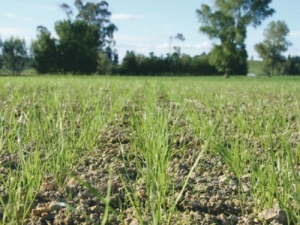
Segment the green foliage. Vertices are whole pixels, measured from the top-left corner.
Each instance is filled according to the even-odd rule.
[[[270,0],[248,0],[244,1],[240,0],[215,0],[215,11],[208,5],[202,5],[201,10],[197,10],[197,14],[200,22],[204,25],[200,27],[200,31],[208,35],[210,39],[216,39],[221,42],[218,44],[214,44],[210,59],[210,63],[216,67],[221,72],[225,73],[226,75],[233,74],[247,74],[247,55],[245,41],[247,33],[246,29],[248,25],[259,26],[263,20],[274,13],[274,10],[269,8]]]
[[[281,54],[286,51],[291,44],[290,42],[286,40],[286,36],[288,35],[289,31],[287,24],[283,21],[279,21],[275,22],[273,20],[268,26],[264,33],[265,39],[264,41],[255,45],[255,48],[259,55],[263,60],[264,65],[263,68],[266,73],[271,76],[274,75],[274,70],[276,69],[280,70],[280,67],[286,58]]]
[[[106,55],[110,62],[111,63],[115,65],[118,64],[118,56],[117,51],[115,48],[114,50],[109,46],[107,46],[103,51],[104,54]]]
[[[210,54],[209,61],[210,64],[215,66],[219,72],[222,72],[228,75],[230,74],[241,75],[245,75],[247,72],[247,53],[245,47],[245,46],[238,48],[235,44],[229,43],[228,44],[220,45],[215,45]]]
[[[3,60],[1,54],[0,56],[0,70],[2,68],[3,64]],[[3,44],[1,38],[0,39],[0,49],[1,49]]]
[[[5,67],[10,70],[14,74],[20,74],[25,67],[25,64],[27,56],[25,41],[18,38],[14,38],[12,37],[4,42],[3,45],[2,51],[3,55],[3,59]]]
[[[122,63],[121,75],[122,74],[130,74],[135,75],[137,71],[137,61],[136,57],[135,52],[131,51],[127,51]]]
[[[288,75],[300,75],[300,57],[298,56],[293,56],[295,57],[288,56],[288,57],[284,63],[283,66],[283,74]]]
[[[34,65],[39,73],[49,73],[58,72],[78,74],[90,74],[96,72],[98,64],[97,58],[99,50],[98,50],[102,43],[99,38],[99,30],[98,26],[90,24],[81,20],[70,21],[72,20],[66,20],[64,21],[60,21],[55,24],[55,29],[58,36],[58,40],[52,38],[50,32],[48,32],[46,28],[40,26],[38,29],[39,32],[37,41],[33,42],[31,48],[35,63]]]
[[[3,59],[1,55],[0,56],[0,69],[2,69],[3,63]]]
[[[107,75],[111,74],[112,66],[113,66],[106,54],[103,54],[101,51],[98,55],[97,66],[97,73],[100,75]]]
[[[122,75],[159,75],[197,75],[219,75],[219,73],[214,66],[209,64],[209,56],[205,54],[205,53],[199,56],[192,57],[186,54],[177,54],[175,51],[175,54],[164,57],[163,56],[159,57],[155,56],[153,52],[149,54],[149,58],[141,54],[137,54],[133,51],[128,51],[120,67],[119,72]],[[176,63],[173,62],[176,60]]]
[[[101,1],[97,3],[91,2],[87,2],[84,4],[82,0],[75,0],[74,4],[78,12],[76,16],[76,20],[84,21],[89,24],[97,26],[99,29],[99,42],[100,40],[101,44],[99,47],[103,50],[105,46],[106,47],[114,44],[113,37],[114,32],[118,29],[117,28],[113,23],[111,23],[109,19],[111,15],[111,13],[108,9],[109,4],[105,1]],[[69,18],[70,19],[73,14],[73,12],[70,6],[65,3],[61,5],[61,8],[65,10],[66,13]]]
[[[71,72],[74,74],[90,74],[96,72],[97,68],[98,49],[102,42],[99,39],[99,29],[97,26],[88,24],[84,21],[77,20],[73,22],[69,20],[56,23],[55,29],[59,38],[58,42],[59,62],[58,66],[65,74]]]
[[[209,55],[208,55],[204,53],[199,56],[191,57],[188,60],[187,57],[184,55],[182,55],[180,65],[181,63],[182,69],[182,73],[193,75],[217,75],[219,74],[215,67],[210,64],[209,61]]]
[[[78,13],[75,20],[71,19],[73,12],[70,6],[66,4],[62,4],[61,7],[66,13],[69,19],[62,21],[55,22],[55,30],[59,39],[52,38],[50,33],[45,27],[39,26],[38,29],[38,39],[31,44],[31,51],[34,58],[34,67],[37,69],[38,73],[52,73],[57,72],[67,74],[67,73],[78,74],[91,74],[96,72],[97,70],[101,73],[110,73],[109,68],[111,63],[116,64],[118,63],[118,56],[116,50],[112,50],[110,46],[114,45],[113,34],[117,27],[110,22],[109,18],[111,14],[108,10],[108,3],[104,1],[98,3],[88,2],[84,4],[81,0],[76,0],[75,3]],[[105,58],[99,59],[99,52],[106,54],[110,62],[105,61]]]
[[[56,41],[55,39],[51,37],[51,33],[44,27],[39,26],[38,29],[39,33],[36,41],[32,42],[31,49],[32,54],[34,58],[34,67],[37,71],[37,72],[42,74],[47,73],[53,73],[58,71],[58,50],[56,45]]]

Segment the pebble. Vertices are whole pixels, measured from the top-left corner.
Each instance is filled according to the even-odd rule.
[[[264,220],[268,223],[271,223],[272,221],[281,223],[282,224],[287,224],[288,222],[286,211],[281,209],[266,209],[259,215],[260,219]]]

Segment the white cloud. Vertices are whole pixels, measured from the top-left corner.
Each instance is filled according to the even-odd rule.
[[[177,27],[176,24],[168,24],[165,28],[168,33],[172,34],[172,33],[176,34]]]
[[[135,48],[136,53],[147,55],[151,51],[149,46],[147,45],[141,44],[137,44]]]
[[[19,19],[27,21],[32,21],[32,18],[28,17],[21,17],[14,13],[12,13],[6,12],[8,13],[4,13],[0,14],[1,17],[3,17],[11,19]]]
[[[136,44],[138,42],[146,42],[151,41],[151,38],[147,37],[142,37],[134,36],[126,35],[116,34],[115,33],[114,38],[118,44],[118,42],[131,42]]]
[[[40,9],[52,10],[56,10],[60,8],[58,7],[51,6],[41,5],[29,5],[30,7]]]
[[[1,17],[11,18],[15,18],[18,16],[16,14],[12,13],[3,13],[2,12]]]
[[[296,38],[300,38],[300,30],[294,30],[290,32],[289,37]]]
[[[120,14],[113,14],[111,17],[112,20],[133,20],[138,19],[144,17],[140,15],[134,15],[122,13]]]
[[[210,44],[209,43],[205,41],[206,42],[199,43],[194,46],[194,47],[198,49],[209,48],[210,46]]]
[[[154,48],[159,49],[169,49],[170,48],[170,44],[169,43],[166,43],[158,45]]]
[[[58,5],[56,6],[43,5],[35,4],[28,4],[23,2],[19,2],[16,4],[21,5],[28,7],[39,9],[54,10],[59,9],[59,6]]]
[[[181,52],[184,53],[192,55],[196,55],[203,52],[207,52],[209,51],[211,47],[210,43],[205,41],[206,42],[198,43],[172,43],[171,47],[170,44],[170,43],[165,42],[165,43],[158,45],[155,46],[155,50],[158,52],[166,54],[167,53],[171,51],[173,51],[173,47],[176,46],[177,46],[181,48]]]
[[[35,33],[34,31],[17,28],[0,28],[0,36],[2,40],[2,41],[11,37],[15,37],[23,39],[25,39],[26,43],[29,44],[35,35]]]
[[[16,36],[24,34],[26,31],[27,30],[16,28],[0,28],[0,34],[7,37],[10,36]]]

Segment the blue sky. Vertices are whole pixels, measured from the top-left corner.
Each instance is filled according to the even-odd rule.
[[[208,39],[204,34],[199,33],[199,28],[201,24],[198,21],[195,11],[203,4],[213,5],[213,0],[147,0],[108,0],[109,5],[109,9],[112,13],[111,21],[120,29],[115,34],[116,46],[121,60],[125,54],[126,50],[133,50],[137,53],[148,55],[151,51],[158,55],[164,55],[170,51],[169,37],[181,32],[187,40],[181,43],[173,41],[172,46],[176,45],[181,47],[181,52],[189,54],[193,56],[205,52],[209,52],[213,41]],[[36,27],[40,25],[46,26],[54,35],[54,22],[61,20],[66,19],[66,15],[58,6],[64,2],[73,6],[74,0],[11,0],[0,3],[0,36],[2,40],[11,36],[24,38],[29,46],[30,42],[36,38]],[[274,20],[284,20],[288,25],[290,29],[290,33],[287,39],[293,43],[286,54],[296,55],[300,55],[300,26],[298,21],[300,10],[300,0],[273,0],[272,6],[276,11],[275,15],[264,21],[262,25],[256,29],[249,27],[246,42],[249,57],[253,56],[255,60],[259,58],[254,49],[254,45],[264,39],[263,32],[269,23]]]

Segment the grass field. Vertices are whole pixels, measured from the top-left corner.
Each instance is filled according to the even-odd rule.
[[[258,75],[263,75],[262,66],[262,61],[254,60],[248,60],[248,73],[252,73]]]
[[[0,77],[0,223],[5,224],[202,224],[262,224],[269,223],[296,224],[300,217],[300,151],[299,138],[300,78],[290,77],[262,78],[233,77],[229,79],[188,77],[165,78],[115,77],[61,77],[42,76],[38,77]],[[270,209],[275,216],[269,217]]]

